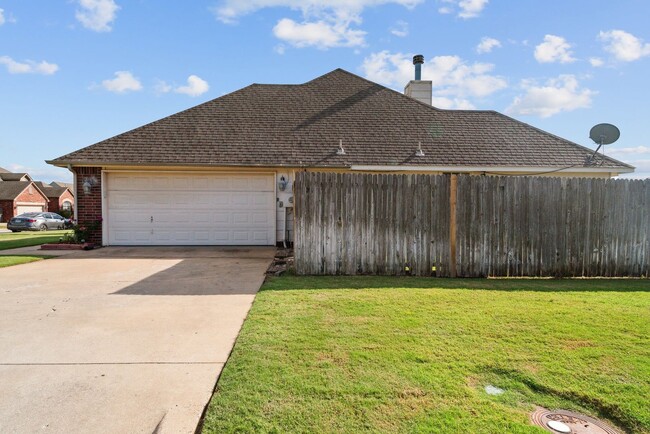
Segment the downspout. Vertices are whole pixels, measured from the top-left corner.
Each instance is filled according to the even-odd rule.
[[[76,172],[72,170],[72,166],[68,163],[67,168],[73,175],[73,189],[74,200],[73,213],[74,221],[77,222],[78,220],[78,203],[77,182],[77,176]]]

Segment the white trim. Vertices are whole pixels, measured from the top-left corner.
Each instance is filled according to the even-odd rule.
[[[38,206],[44,206],[48,204],[48,202],[15,202],[14,205],[16,206],[20,205],[21,206],[27,206],[31,205]],[[50,212],[48,211],[43,211],[46,212]]]
[[[406,166],[376,165],[352,165],[349,170],[356,171],[374,171],[397,172],[441,172],[450,173],[473,172],[480,172],[493,173],[497,172],[512,173],[546,173],[551,172],[600,173],[631,173],[635,170],[631,168],[595,167],[554,167],[510,166]]]
[[[106,198],[107,194],[107,188],[106,184],[107,178],[106,171],[102,170],[100,173],[101,185],[101,206],[102,228],[102,246],[108,246],[109,244],[108,240],[110,239],[109,237],[107,219],[107,202]],[[103,237],[105,233],[106,237]]]
[[[73,213],[74,221],[78,223],[78,202],[77,181],[77,172],[70,169],[72,171],[73,175],[73,197],[74,195]]]

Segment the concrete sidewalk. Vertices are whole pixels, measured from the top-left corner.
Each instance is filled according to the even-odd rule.
[[[49,260],[0,269],[0,400],[0,432],[23,433],[193,433],[211,393],[274,254],[275,248],[152,248],[108,248],[72,254]]]

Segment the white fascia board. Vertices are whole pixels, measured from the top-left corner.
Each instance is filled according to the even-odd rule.
[[[352,165],[349,170],[356,171],[371,171],[402,172],[442,172],[451,173],[474,172],[481,172],[494,173],[498,172],[511,173],[537,173],[560,172],[591,173],[589,172],[608,173],[631,173],[635,170],[631,168],[595,167],[540,167],[518,166],[403,166],[381,165]]]

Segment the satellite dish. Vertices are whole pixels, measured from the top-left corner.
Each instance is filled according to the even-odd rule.
[[[605,145],[611,144],[618,140],[620,136],[620,132],[618,128],[611,124],[605,123],[601,123],[591,128],[589,136],[596,143],[600,146]]]

